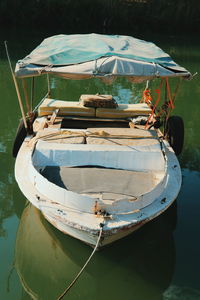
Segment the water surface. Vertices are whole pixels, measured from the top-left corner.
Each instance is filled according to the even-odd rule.
[[[163,215],[134,234],[97,253],[77,283],[65,299],[121,299],[126,298],[138,300],[177,299],[200,299],[200,242],[199,238],[200,218],[200,199],[199,195],[200,179],[200,107],[199,103],[200,93],[199,75],[191,81],[182,83],[176,102],[175,114],[183,117],[185,124],[185,142],[183,152],[179,158],[183,175],[183,184],[175,205]],[[48,300],[55,299],[71,281],[87,259],[91,252],[89,247],[78,241],[59,232],[44,220],[38,211],[28,204],[18,188],[14,178],[14,160],[11,156],[12,143],[20,115],[14,88],[3,50],[1,47],[0,70],[1,118],[0,133],[0,264],[0,299],[5,300],[43,299]],[[145,84],[134,85],[124,79],[118,79],[111,85],[104,85],[100,80],[73,81],[51,78],[52,95],[60,99],[77,100],[81,94],[96,93],[109,93],[114,95],[120,103],[131,103],[139,101]],[[188,37],[180,39],[171,37],[161,38],[155,35],[151,39],[158,43],[160,47],[171,54],[174,59],[192,72],[200,72],[199,55],[200,47],[194,39]],[[41,36],[35,37],[34,42],[27,36],[17,40],[12,35],[10,43],[13,65],[18,58],[23,57],[41,40]],[[36,102],[45,94],[46,84],[44,77],[37,84]]]

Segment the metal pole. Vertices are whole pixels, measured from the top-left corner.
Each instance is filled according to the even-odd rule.
[[[22,80],[22,84],[24,92],[25,99],[26,101],[26,105],[28,112],[29,118],[31,115],[31,111],[29,103],[28,94],[27,90],[27,86],[24,77]]]
[[[47,78],[48,92],[48,98],[50,98],[51,94],[50,82],[49,75],[47,72]]]
[[[32,81],[31,92],[31,111],[33,111],[33,106],[34,96],[34,92],[35,82],[34,77],[32,77]]]
[[[25,127],[28,132],[28,127],[26,118],[25,113],[23,107],[21,96],[19,90],[18,84],[14,73],[12,68],[11,61],[9,55],[7,46],[7,42],[6,41],[4,42],[7,56],[9,64],[9,65],[13,79],[16,90],[17,95],[20,108],[24,124]]]

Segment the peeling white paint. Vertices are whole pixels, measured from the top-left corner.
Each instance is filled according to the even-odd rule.
[[[145,194],[140,196],[136,201],[129,201],[129,197],[113,203],[105,203],[103,199],[97,199],[84,195],[78,194],[57,186],[46,179],[34,168],[32,157],[33,147],[28,146],[27,139],[23,144],[17,156],[15,168],[15,175],[20,188],[26,197],[37,207],[41,210],[46,219],[56,227],[63,232],[73,236],[91,245],[95,245],[98,237],[100,227],[100,223],[104,223],[103,231],[103,235],[100,246],[110,243],[129,234],[160,214],[170,206],[177,196],[181,186],[181,173],[178,161],[173,151],[165,141],[163,145],[166,152],[166,157],[163,174],[158,175],[160,181],[152,190]],[[95,201],[97,201],[98,205],[110,213],[110,217],[107,218],[102,215],[95,215],[94,212]],[[173,165],[177,165],[176,169]],[[167,200],[163,201],[164,197]]]

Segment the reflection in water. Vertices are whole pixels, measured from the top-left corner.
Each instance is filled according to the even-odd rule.
[[[68,299],[102,299],[103,297],[107,299],[123,299],[123,297],[140,300],[149,299],[162,299],[162,295],[169,285],[173,274],[175,262],[175,250],[172,232],[176,224],[176,204],[169,210],[134,234],[96,253],[92,260],[76,284],[70,291],[68,295]],[[79,241],[61,233],[46,222],[38,210],[30,204],[24,209],[21,219],[17,235],[15,254],[16,268],[22,284],[27,293],[34,299],[55,299],[66,287],[72,281],[91,253],[92,249],[88,246]]]
[[[186,168],[192,171],[199,171],[200,173],[200,145],[197,147],[195,147],[193,148],[189,146],[185,147],[184,150],[183,154],[181,156],[180,162],[182,167],[185,168]],[[197,140],[200,141],[200,138]]]
[[[141,100],[142,94],[144,87],[144,83],[136,84],[131,83],[125,78],[117,78],[110,84],[105,84],[101,79],[95,78],[84,80],[69,80],[51,76],[50,75],[51,89],[51,97],[63,100],[72,101],[79,101],[81,94],[111,94],[116,99],[118,103],[137,103]]]
[[[13,187],[13,176],[11,168],[10,170],[10,165],[7,160],[6,153],[2,150],[6,149],[6,145],[5,147],[1,142],[0,145],[0,166],[1,170],[0,175],[0,237],[6,236],[6,232],[3,226],[3,224],[4,220],[11,216],[14,212],[12,195]]]
[[[166,225],[173,219],[162,217],[149,224],[128,238],[116,243],[96,254],[79,280],[69,293],[66,299],[119,299],[128,298],[136,300],[151,300],[162,299],[162,293],[169,286],[174,266],[174,247],[171,228]],[[78,272],[88,257],[92,250],[78,241],[63,235],[46,223],[37,211],[28,206],[24,211],[18,232],[16,246],[16,267],[26,289],[31,295],[35,294],[38,299],[52,300],[61,293]],[[199,106],[198,102],[200,93],[199,74],[191,82],[183,81],[176,100],[176,107],[174,113],[183,117],[185,124],[185,141],[184,150],[180,158],[181,166],[188,169],[183,171],[184,181],[178,200],[178,208],[179,220],[175,235],[177,257],[176,262],[176,269],[171,283],[177,287],[187,286],[197,289],[199,285],[199,274],[200,266],[199,257],[200,247],[198,239],[200,222],[199,217],[199,172],[191,172],[191,170],[200,171],[200,153]],[[6,59],[0,59],[0,86],[1,101],[0,152],[0,234],[4,252],[1,256],[1,278],[0,285],[4,282],[12,261],[12,242],[15,238],[15,232],[12,218],[8,218],[15,213],[20,217],[24,201],[14,181],[13,171],[14,167],[14,161],[11,157],[12,142],[14,137],[20,114],[15,91]],[[144,84],[135,85],[122,79],[114,81],[113,85],[105,85],[100,81],[70,81],[62,79],[52,82],[52,96],[71,101],[78,100],[81,94],[97,93],[114,94],[119,102],[138,102],[144,88]],[[199,72],[199,39],[190,39],[184,35],[184,38],[164,36],[153,36],[151,32],[146,39],[153,41],[167,51],[169,47],[174,60],[183,65],[193,73]],[[18,36],[8,35],[5,30],[4,37],[10,41],[11,57],[17,59],[27,54],[27,49],[32,50],[46,35],[42,30],[41,35],[34,35],[29,33],[21,34],[21,43]],[[165,293],[165,300],[175,300],[179,292],[180,300],[191,299],[199,299],[198,295],[194,296],[189,289],[176,289],[172,285]],[[1,295],[3,285],[0,286],[0,296],[3,300],[12,299],[30,300],[30,296],[24,292],[23,297],[17,298],[21,291],[16,279],[12,274],[13,282],[11,286],[12,292]],[[46,78],[40,77],[36,83],[35,103],[46,93]],[[54,87],[58,90],[58,94],[54,94]],[[1,58],[5,52],[1,50]],[[142,33],[141,37],[145,39]]]
[[[187,287],[178,286],[174,285],[172,285],[164,292],[163,299],[164,300],[199,300],[200,298],[200,291],[193,288]]]
[[[25,199],[21,200],[21,192],[20,192],[18,187],[14,180],[13,167],[13,165],[8,163],[7,156],[3,153],[0,158],[0,166],[1,170],[0,175],[0,237],[6,237],[8,234],[5,229],[4,226],[4,222],[10,217],[15,214],[20,215],[19,210],[21,210],[21,206],[23,206],[25,201]],[[13,199],[14,197],[15,201]]]

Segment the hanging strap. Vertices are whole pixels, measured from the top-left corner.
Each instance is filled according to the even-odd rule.
[[[165,79],[162,79],[160,84],[159,88],[154,91],[156,92],[158,96],[157,95],[157,99],[152,109],[152,111],[146,123],[145,128],[146,129],[148,125],[149,122],[153,116],[158,105],[160,101],[161,97],[161,90],[164,80]]]
[[[170,87],[168,77],[166,77],[166,83],[167,91],[169,102],[169,107],[172,109],[174,109],[174,106],[173,99],[172,99]]]
[[[153,100],[151,96],[150,91],[147,87],[143,92],[143,95],[141,100],[140,103],[145,103],[149,106],[153,105],[152,104],[152,100]]]

